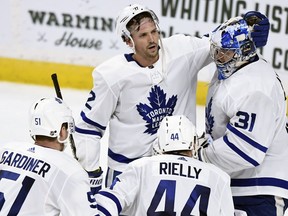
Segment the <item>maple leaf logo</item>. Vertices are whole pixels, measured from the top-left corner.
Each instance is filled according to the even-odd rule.
[[[177,96],[173,95],[166,104],[166,94],[161,88],[157,86],[153,86],[150,91],[148,99],[150,103],[149,105],[141,103],[140,102],[137,106],[137,110],[142,117],[142,119],[146,121],[147,124],[145,125],[147,129],[144,132],[152,135],[156,133],[159,127],[161,121],[165,116],[173,114],[174,110],[177,100]]]
[[[206,105],[205,112],[205,116],[206,120],[205,123],[206,129],[206,133],[210,134],[212,137],[212,129],[214,125],[214,117],[211,113],[211,110],[213,98],[211,96],[211,98],[209,102],[207,107]]]

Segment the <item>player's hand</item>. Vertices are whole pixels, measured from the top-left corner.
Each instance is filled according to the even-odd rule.
[[[201,136],[199,137],[198,138],[198,142],[195,143],[193,147],[193,157],[201,161],[208,162],[209,162],[205,153],[206,149],[204,149],[208,147],[208,145],[212,144],[213,141],[211,136],[210,135],[203,132]]]
[[[91,191],[94,196],[102,187],[103,176],[103,172],[100,166],[97,170],[93,171],[87,172],[89,176],[89,179]]]
[[[251,37],[257,48],[265,46],[267,42],[269,33],[270,25],[269,19],[266,16],[259,12],[255,11],[249,11],[243,17],[247,24],[252,27]]]

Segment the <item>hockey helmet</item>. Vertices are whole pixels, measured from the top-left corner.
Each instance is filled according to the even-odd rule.
[[[241,16],[232,18],[225,22],[213,31],[210,38],[210,54],[216,64],[218,72],[218,79],[225,79],[229,77],[242,65],[246,63],[256,55],[256,47],[251,38],[250,37],[250,29],[246,22]]]
[[[154,12],[146,7],[139,4],[133,4],[126,7],[121,11],[120,12],[116,19],[116,34],[120,36],[124,41],[128,38],[131,38],[129,30],[127,29],[127,25],[132,18],[139,14],[144,12],[148,12],[151,16],[156,25],[158,26],[159,21],[158,18]]]
[[[157,139],[154,143],[153,149],[154,153],[161,154],[167,152],[185,150],[192,150],[195,143],[198,142],[197,135],[195,127],[189,119],[183,115],[176,115],[174,116],[167,116],[162,120],[159,128],[157,134]]]
[[[35,139],[35,136],[38,135],[57,138],[60,143],[64,143],[68,141],[69,134],[73,133],[75,129],[74,120],[72,116],[72,112],[68,106],[59,98],[44,98],[39,100],[32,105],[30,112],[30,134],[33,139]],[[68,138],[63,141],[59,140],[60,131],[63,123],[68,123]]]

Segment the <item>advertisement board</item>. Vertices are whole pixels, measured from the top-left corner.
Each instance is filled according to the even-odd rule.
[[[63,75],[63,82],[68,81],[68,86],[89,88],[91,84],[91,73],[92,69],[107,59],[117,54],[132,52],[115,33],[115,19],[120,10],[133,2],[129,0],[114,1],[110,0],[103,1],[97,0],[22,0],[3,0],[0,4],[1,17],[0,22],[0,62],[2,66],[0,72],[0,79],[5,80],[32,82],[46,84],[47,73],[55,71]],[[267,15],[271,24],[269,39],[267,44],[263,49],[259,50],[264,57],[273,67],[283,80],[285,88],[288,92],[288,45],[286,41],[288,33],[288,2],[277,0],[272,1],[266,0],[185,0],[140,0],[136,2],[145,5],[156,13],[160,21],[161,32],[163,37],[168,37],[174,34],[181,33],[200,37],[216,28],[219,24],[231,17],[242,15],[248,11],[255,10]],[[214,70],[212,65],[199,72],[199,81],[208,82]],[[88,80],[78,80],[78,75],[86,78]],[[68,76],[75,77],[75,81]],[[39,78],[44,81],[34,80]],[[80,82],[79,86],[74,84]]]

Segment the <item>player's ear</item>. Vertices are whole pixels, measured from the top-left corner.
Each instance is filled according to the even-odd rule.
[[[60,139],[63,140],[67,139],[68,135],[69,135],[68,132],[68,124],[67,123],[63,123],[61,127],[60,134]]]
[[[127,38],[125,42],[129,47],[133,48],[133,43],[131,39],[129,38]]]

